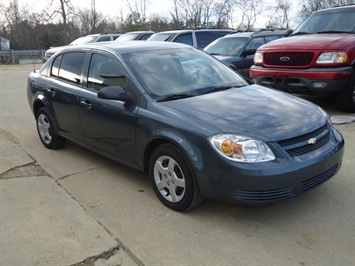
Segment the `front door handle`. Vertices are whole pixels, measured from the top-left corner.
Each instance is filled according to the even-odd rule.
[[[90,110],[92,107],[92,105],[89,100],[81,99],[80,102],[80,104],[86,108],[86,109]]]
[[[52,87],[51,89],[47,89],[47,93],[53,98],[54,96],[55,98],[56,92]]]

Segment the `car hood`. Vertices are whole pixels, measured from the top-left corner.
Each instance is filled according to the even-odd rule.
[[[46,51],[50,53],[55,53],[64,48],[68,46],[58,46],[56,47],[49,47],[51,48]]]
[[[237,58],[241,58],[238,56],[223,55],[213,55],[214,57],[222,61],[225,60]]]
[[[310,35],[301,35],[284,38],[279,39],[267,44],[263,45],[260,50],[265,50],[263,51],[272,50],[276,50],[280,51],[289,50],[293,50],[293,49],[298,51],[303,50],[339,50],[339,48],[343,49],[348,50],[347,47],[352,47],[355,40],[355,34],[312,34]]]
[[[262,87],[258,85],[252,85],[208,94],[200,96],[167,102],[162,103],[167,107],[172,108],[181,113],[184,118],[196,121],[195,125],[198,127],[200,123],[204,125],[208,124],[212,128],[215,133],[233,133],[256,138],[265,141],[275,141],[286,139],[305,134],[317,129],[326,123],[326,119],[321,110],[313,104],[285,93]]]

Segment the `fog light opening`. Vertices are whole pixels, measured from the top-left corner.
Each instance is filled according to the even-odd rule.
[[[327,82],[313,82],[313,87],[319,89],[325,88],[327,86]]]

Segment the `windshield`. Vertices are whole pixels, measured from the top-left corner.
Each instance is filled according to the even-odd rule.
[[[127,41],[134,40],[138,37],[136,36],[139,36],[139,33],[128,33],[124,34],[117,38],[115,41]]]
[[[248,38],[242,37],[229,37],[227,38],[221,38],[216,40],[206,47],[204,50],[210,54],[215,55],[235,56],[239,55],[242,48],[248,40]]]
[[[89,36],[81,37],[75,40],[71,43],[69,44],[72,45],[77,45],[89,43],[93,42],[98,35],[87,35]]]
[[[337,8],[326,11],[314,13],[308,18],[296,29],[292,35],[308,34],[323,33],[334,33],[338,32],[343,33],[354,33],[355,27],[355,8]]]
[[[177,34],[175,33],[160,33],[158,34],[154,34],[147,40],[150,41],[166,41],[172,37],[173,36]]]
[[[211,88],[230,87],[230,86],[237,87],[248,85],[247,82],[232,70],[216,59],[201,51],[194,49],[187,48],[185,49],[177,49],[157,50],[123,55],[125,60],[137,77],[149,95],[153,98],[159,100],[165,97],[173,95],[175,96],[179,95],[185,97],[200,95],[211,91]]]

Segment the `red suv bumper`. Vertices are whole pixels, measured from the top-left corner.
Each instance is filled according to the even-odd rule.
[[[330,68],[320,68],[298,69],[283,69],[267,68],[253,65],[250,69],[250,75],[253,82],[269,87],[272,87],[284,91],[294,93],[325,93],[342,91],[346,86],[352,74],[352,67]]]

